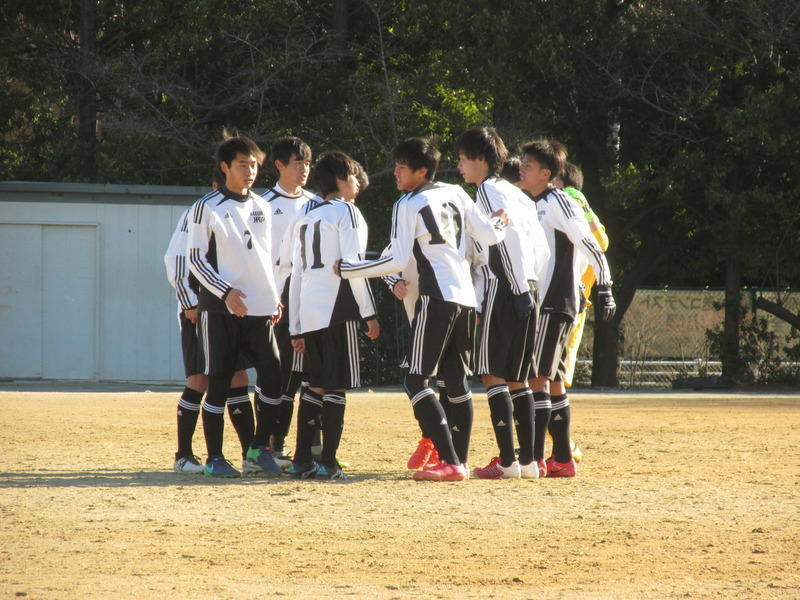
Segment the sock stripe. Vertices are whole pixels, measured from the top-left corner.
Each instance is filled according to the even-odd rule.
[[[560,400],[556,402],[552,402],[552,410],[557,410],[562,409],[568,406],[569,406],[569,402],[568,398],[564,398],[563,400]]]
[[[510,392],[512,399],[514,399],[524,395],[531,394],[531,390],[528,388],[523,388]]]
[[[302,395],[301,400],[315,405],[321,407],[323,402],[322,398],[317,394],[308,390]]]
[[[342,394],[330,393],[326,393],[323,397],[323,402],[331,402],[336,404],[345,405],[346,401],[346,397]]]
[[[508,385],[501,384],[499,385],[492,386],[487,389],[487,397],[492,397],[495,395],[505,393],[509,393]]]
[[[410,399],[412,406],[414,405],[422,399],[428,396],[435,396],[433,392],[430,388],[424,388],[412,397]]]
[[[203,405],[203,410],[208,413],[213,414],[224,415],[225,410],[225,406],[220,406],[210,405],[207,401]]]
[[[249,395],[244,395],[242,396],[236,396],[230,397],[226,399],[226,403],[229,405],[241,404],[250,402]]]
[[[185,400],[182,397],[177,404],[181,408],[192,411],[199,412],[201,408],[201,403],[192,403]]]
[[[461,396],[452,397],[448,396],[448,401],[452,403],[461,403],[469,401],[472,399],[472,394],[469,390],[467,393]]]

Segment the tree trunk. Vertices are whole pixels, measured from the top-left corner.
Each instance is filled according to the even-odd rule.
[[[78,146],[76,154],[79,162],[78,171],[82,179],[90,181],[95,179],[97,173],[96,156],[97,134],[97,105],[96,90],[92,80],[96,55],[95,45],[96,35],[96,22],[97,0],[81,0],[80,9],[79,42],[79,68],[77,117],[78,121]]]
[[[742,270],[741,261],[735,249],[729,256],[726,264],[725,287],[725,301],[724,326],[722,344],[722,375],[734,381],[740,380],[742,372],[742,367],[739,349],[739,328],[741,312],[741,282]]]
[[[592,374],[591,383],[593,387],[619,387],[617,372],[618,368],[619,344],[619,320],[603,321],[600,313],[599,304],[595,304],[595,323],[593,353]]]

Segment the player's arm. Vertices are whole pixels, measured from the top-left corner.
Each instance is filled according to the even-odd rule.
[[[416,213],[409,209],[408,203],[402,198],[395,203],[393,212],[390,243],[392,247],[391,253],[374,260],[341,260],[338,264],[338,272],[342,278],[347,279],[378,277],[394,274],[403,270],[410,260],[415,235]]]
[[[191,310],[197,306],[197,296],[189,284],[189,271],[186,254],[187,220],[188,210],[183,213],[171,238],[164,258],[168,280],[175,290],[178,302],[182,311]]]
[[[346,204],[347,210],[343,212],[338,224],[339,244],[343,258],[361,259],[365,256],[368,233],[368,229],[358,208],[351,204]],[[377,320],[376,304],[367,279],[358,278],[350,280],[350,286],[359,309],[362,320],[366,323],[373,320]]]
[[[478,209],[476,205],[463,190],[459,188],[459,194],[464,211],[465,230],[467,234],[485,246],[491,246],[503,241],[505,235],[506,225],[501,217],[491,217],[491,213],[485,214]]]
[[[192,208],[189,214],[187,248],[186,252],[189,259],[189,267],[191,271],[202,285],[213,294],[219,298],[225,300],[233,288],[218,272],[210,263],[206,257],[209,247],[209,241],[213,232],[210,220],[210,212],[203,201],[198,201]]]

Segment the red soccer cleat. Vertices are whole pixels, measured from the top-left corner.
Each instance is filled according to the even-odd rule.
[[[547,475],[546,476],[550,478],[561,477],[575,477],[577,470],[576,462],[572,459],[566,463],[558,463],[552,456],[546,460]]]
[[[416,449],[408,460],[407,464],[407,468],[413,470],[421,469],[426,466],[430,459],[432,454],[435,450],[432,440],[428,438],[421,438]]]

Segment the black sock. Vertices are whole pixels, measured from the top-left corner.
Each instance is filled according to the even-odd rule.
[[[177,432],[178,450],[174,458],[190,457],[193,456],[192,440],[195,430],[200,411],[203,393],[197,391],[186,387],[183,392],[177,407]]]
[[[471,392],[467,392],[467,395],[456,398],[448,398],[449,410],[447,418],[451,433],[452,440],[455,451],[460,463],[464,463],[468,462],[469,451],[474,412]]]
[[[440,403],[441,404],[448,422],[450,422],[451,409],[450,402],[448,398],[447,391],[445,386],[445,382],[441,380],[437,380],[436,382],[438,394],[438,398]]]
[[[491,386],[487,389],[487,394],[492,423],[499,451],[502,466],[507,467],[515,461],[513,431],[513,415],[511,399],[507,384]]]
[[[311,448],[314,435],[318,428],[319,415],[322,409],[323,401],[322,396],[310,390],[306,389],[301,396],[298,409],[297,422],[297,438],[294,461],[300,463],[306,463],[312,459]]]
[[[534,420],[535,416],[533,395],[529,388],[522,388],[511,393],[517,438],[520,449],[519,458],[520,463],[527,465],[533,460],[534,450]]]
[[[545,392],[533,392],[535,410],[534,437],[534,459],[538,461],[543,460],[544,456],[545,437],[547,432],[552,408],[550,395]]]
[[[341,439],[343,430],[346,399],[346,392],[333,392],[327,393],[323,396],[322,417],[322,435],[323,445],[320,461],[323,464],[332,467],[337,467],[336,456]]]
[[[226,401],[229,416],[239,439],[242,450],[242,454],[244,459],[252,441],[255,427],[252,406],[249,399],[247,386],[236,388],[231,388]]]
[[[420,423],[423,430],[428,434],[439,454],[440,459],[444,462],[456,465],[461,464],[453,446],[453,442],[443,408],[432,391],[428,388],[429,393],[425,394],[413,404],[414,415]]]
[[[571,412],[568,398],[566,394],[556,396],[552,396],[552,413],[550,418],[549,427],[550,432],[553,438],[553,455],[556,461],[560,463],[565,463],[571,461],[570,432],[570,428]]]
[[[268,397],[262,393],[261,389],[257,386],[254,393],[254,402],[256,409],[256,423],[255,434],[252,441],[252,447],[263,447],[269,445],[270,437],[276,430],[276,424],[278,420],[279,406],[282,403],[280,397],[274,398]]]
[[[224,427],[224,407],[220,406],[219,407],[210,405],[206,402],[203,407],[202,414],[203,427],[205,436],[207,451],[207,456],[209,459],[223,455],[222,451],[222,447]]]
[[[281,397],[281,401],[276,408],[276,419],[274,431],[269,440],[269,444],[272,450],[280,453],[284,451],[285,439],[290,429],[294,408],[294,398],[285,395]]]

